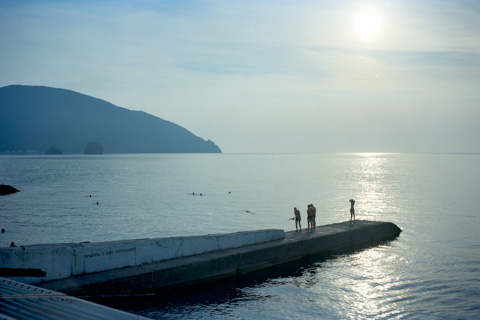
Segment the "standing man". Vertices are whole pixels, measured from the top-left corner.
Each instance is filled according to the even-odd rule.
[[[311,205],[310,205],[312,209],[313,219],[312,223],[313,227],[314,230],[316,227],[316,209],[312,203]]]
[[[350,201],[351,205],[350,211],[351,217],[350,221],[352,221],[352,217],[354,221],[355,219],[355,210],[354,208],[355,200],[353,199],[348,200]]]
[[[299,229],[301,233],[301,218],[300,211],[295,207],[294,206],[295,223],[296,227],[296,233],[298,230]]]
[[[307,207],[307,231],[313,229],[313,219],[314,219],[312,206],[310,203]]]

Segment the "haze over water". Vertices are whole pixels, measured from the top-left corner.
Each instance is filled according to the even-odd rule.
[[[349,198],[356,199],[357,219],[394,222],[403,230],[398,238],[382,245],[327,259],[309,262],[284,272],[259,275],[257,281],[244,280],[237,282],[234,288],[214,286],[210,290],[182,298],[172,298],[160,303],[126,307],[137,313],[158,319],[359,319],[363,318],[390,319],[474,319],[480,317],[480,247],[478,240],[480,216],[476,206],[480,192],[480,155],[476,154],[167,154],[141,155],[0,156],[0,183],[11,184],[22,191],[16,194],[0,197],[0,225],[8,231],[0,236],[0,246],[8,246],[12,240],[21,245],[44,243],[96,241],[206,234],[273,228],[293,230],[293,206],[300,208],[305,223],[306,204],[313,203],[317,208],[317,221],[319,225],[349,220]]]

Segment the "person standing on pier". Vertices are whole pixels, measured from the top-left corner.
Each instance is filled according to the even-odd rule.
[[[301,233],[301,217],[300,210],[299,210],[295,207],[294,208],[295,222],[296,228],[296,233],[298,230],[299,229]]]
[[[310,205],[312,209],[313,221],[312,220],[313,229],[317,228],[316,227],[316,209],[313,204],[310,204]]]
[[[312,230],[313,230],[314,212],[312,207],[314,206],[310,204],[307,207],[307,231]]]
[[[351,205],[350,211],[351,217],[350,221],[352,221],[352,217],[354,221],[355,219],[355,210],[354,208],[355,200],[353,199],[348,200],[350,201]]]

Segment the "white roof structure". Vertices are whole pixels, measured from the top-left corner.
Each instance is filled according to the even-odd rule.
[[[3,278],[0,278],[0,320],[18,320],[22,319],[35,320],[60,320],[70,319],[74,320],[81,319],[89,320],[87,319],[143,320],[148,319],[143,317],[97,304],[67,295],[26,284]]]

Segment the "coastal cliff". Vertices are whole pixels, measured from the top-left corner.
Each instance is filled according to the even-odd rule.
[[[55,145],[65,153],[84,153],[86,144],[94,140],[103,146],[103,153],[221,153],[220,148],[213,142],[197,136],[181,126],[141,111],[134,111],[119,107],[105,101],[69,90],[48,87],[12,85],[0,88],[0,153],[44,153],[49,150],[50,146]]]

